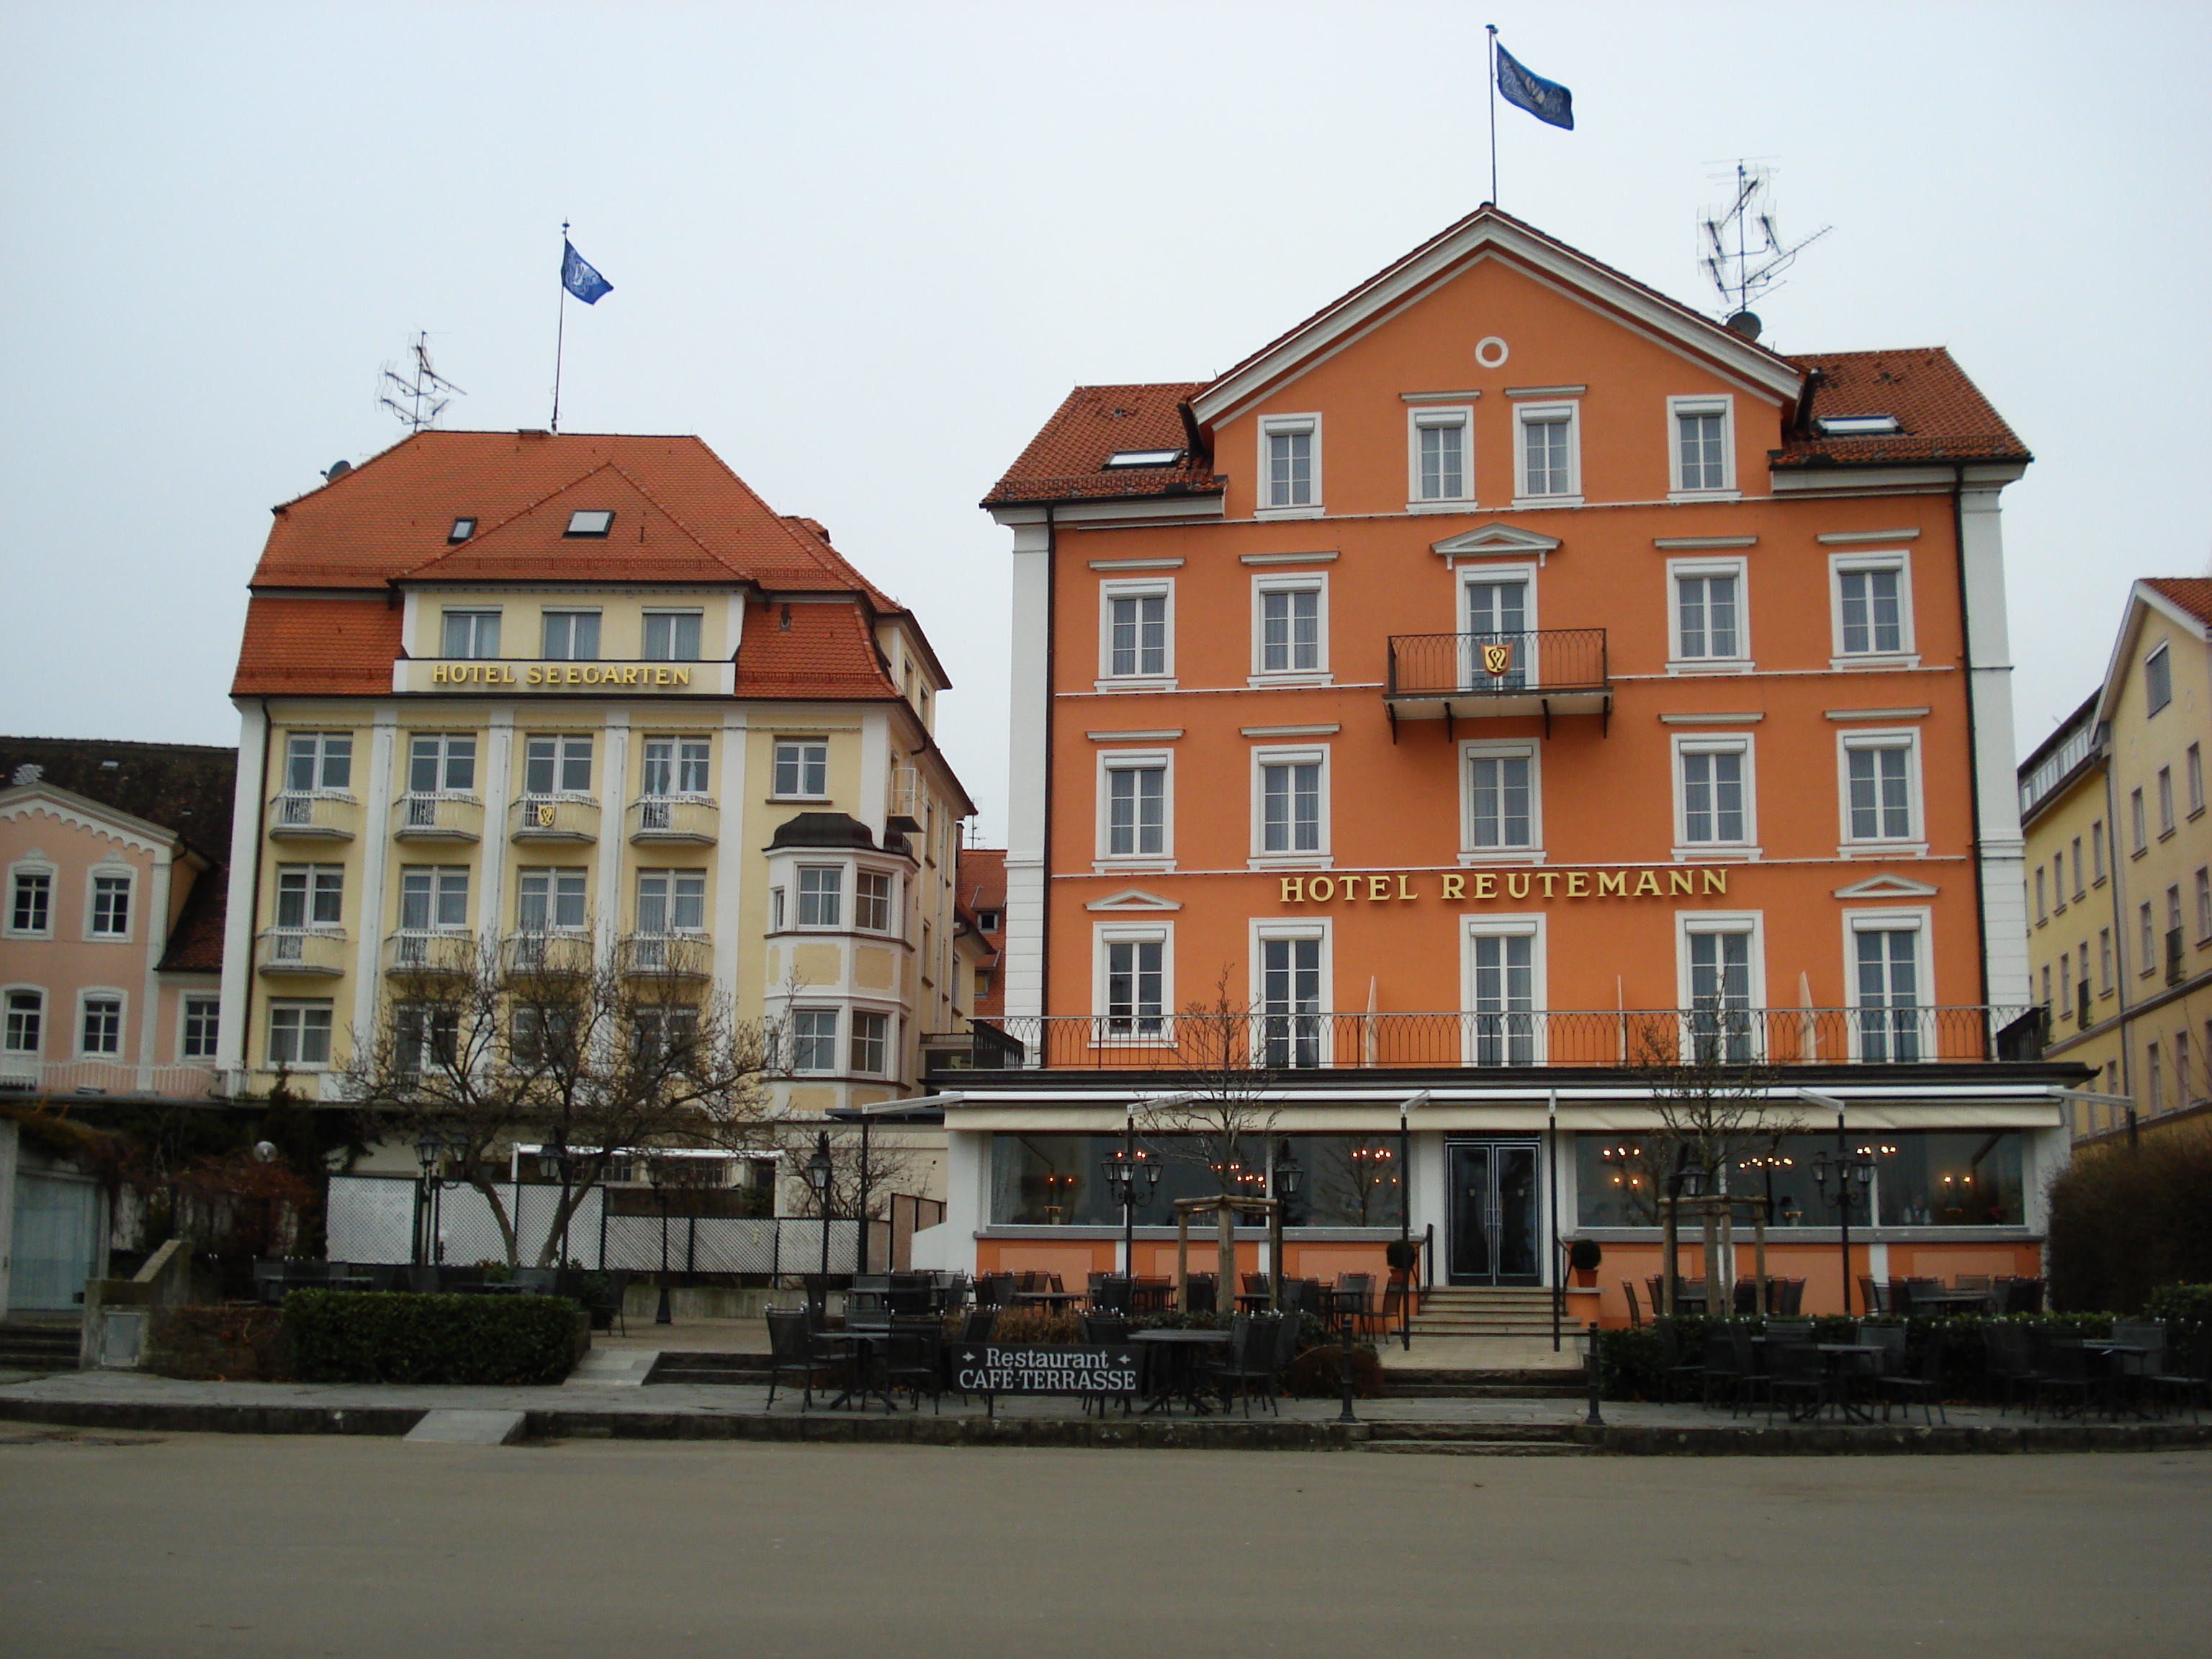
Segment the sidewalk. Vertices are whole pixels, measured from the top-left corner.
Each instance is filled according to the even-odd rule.
[[[1899,1416],[1887,1425],[1796,1425],[1683,1405],[1606,1402],[1603,1428],[1585,1426],[1583,1402],[1552,1399],[1382,1399],[1355,1401],[1356,1424],[1340,1425],[1335,1400],[1284,1400],[1279,1412],[1154,1418],[1085,1415],[1073,1397],[1002,1397],[993,1417],[980,1400],[946,1395],[939,1411],[826,1412],[820,1390],[811,1413],[793,1391],[782,1388],[771,1411],[764,1385],[638,1386],[633,1379],[593,1382],[582,1375],[560,1385],[516,1388],[187,1382],[129,1372],[93,1371],[0,1380],[0,1420],[146,1431],[405,1435],[429,1412],[519,1413],[532,1440],[589,1437],[894,1442],[944,1444],[1500,1451],[1546,1443],[1556,1450],[1635,1455],[1828,1455],[1864,1453],[2141,1450],[2212,1446],[2212,1425],[2035,1422],[1989,1407],[1952,1407],[1948,1428]],[[641,1378],[650,1350],[607,1349],[600,1365]]]

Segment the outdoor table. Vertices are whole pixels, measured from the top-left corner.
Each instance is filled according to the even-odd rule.
[[[1911,1299],[1915,1311],[1923,1308],[1954,1311],[1986,1308],[1990,1301],[1990,1293],[1987,1291],[1924,1291],[1915,1288]]]
[[[1837,1388],[1832,1402],[1842,1420],[1869,1425],[1875,1420],[1870,1411],[1851,1401],[1849,1383],[1853,1376],[1868,1374],[1879,1362],[1883,1348],[1873,1344],[1833,1343],[1814,1345],[1822,1356]]]
[[[810,1333],[810,1341],[848,1348],[847,1386],[842,1393],[823,1408],[830,1410],[843,1409],[857,1401],[857,1408],[865,1413],[870,1395],[883,1400],[888,1412],[896,1412],[896,1405],[886,1391],[872,1386],[873,1344],[889,1338],[889,1330],[843,1330]]]
[[[1231,1337],[1226,1331],[1153,1329],[1133,1333],[1131,1342],[1155,1346],[1164,1350],[1160,1376],[1151,1379],[1152,1397],[1143,1413],[1148,1416],[1170,1408],[1178,1393],[1195,1413],[1206,1415],[1210,1411],[1195,1388],[1196,1360],[1200,1348],[1226,1346]]]
[[[2108,1417],[2120,1408],[2118,1383],[2130,1376],[2140,1376],[2142,1361],[2148,1358],[2151,1351],[2147,1347],[2102,1339],[2083,1339],[2079,1345],[2085,1352],[2100,1355],[2104,1367],[2104,1406]],[[2139,1389],[2136,1401],[2125,1407],[2131,1416],[2147,1421],[2149,1414],[2141,1407]]]
[[[1042,1304],[1059,1309],[1087,1300],[1087,1293],[1060,1291],[1016,1291],[1015,1299],[1018,1304]]]

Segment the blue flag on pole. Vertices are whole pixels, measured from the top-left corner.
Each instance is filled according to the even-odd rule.
[[[594,304],[611,289],[611,284],[564,239],[564,257],[561,279],[568,292],[586,304]]]
[[[1572,131],[1574,125],[1570,89],[1532,74],[1500,45],[1498,48],[1497,87],[1506,100],[1550,125]]]

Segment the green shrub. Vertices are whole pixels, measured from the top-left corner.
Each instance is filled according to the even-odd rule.
[[[2168,1285],[2153,1292],[2146,1302],[2144,1312],[2150,1317],[2180,1323],[2201,1325],[2212,1324],[2212,1284]]]
[[[2212,1133],[2154,1135],[2136,1148],[2114,1143],[2082,1150],[2050,1186],[2048,1267],[2051,1304],[2055,1309],[2112,1309],[2130,1313],[2143,1310],[2156,1287],[2212,1282]]]
[[[279,1310],[251,1304],[185,1304],[153,1310],[149,1339],[143,1368],[154,1374],[197,1380],[235,1381],[279,1381],[289,1376]]]
[[[426,1295],[301,1290],[287,1295],[282,1308],[295,1375],[308,1381],[475,1384],[532,1384],[557,1382],[567,1374],[577,1354],[579,1304],[567,1298],[539,1296]]]

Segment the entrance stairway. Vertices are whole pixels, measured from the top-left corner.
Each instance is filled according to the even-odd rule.
[[[1410,1321],[1414,1337],[1550,1337],[1553,1327],[1553,1292],[1539,1286],[1437,1286],[1433,1287],[1419,1297],[1419,1310]]]
[[[65,1316],[62,1320],[48,1322],[19,1319],[0,1322],[0,1370],[46,1372],[75,1371],[79,1365],[81,1336],[78,1316]]]

